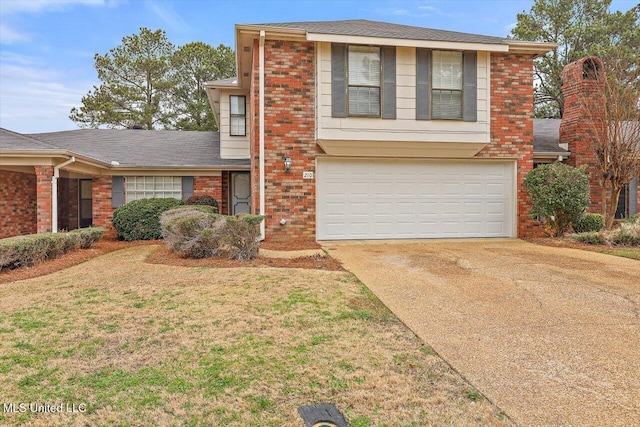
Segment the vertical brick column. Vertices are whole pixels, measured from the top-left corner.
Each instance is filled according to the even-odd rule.
[[[490,91],[491,107],[490,121],[491,143],[478,153],[475,157],[494,158],[512,158],[517,160],[517,223],[518,237],[537,234],[542,231],[539,225],[528,216],[529,202],[522,184],[525,176],[533,168],[533,59],[532,55],[514,54],[499,54],[491,53],[491,70]]]
[[[114,208],[112,206],[112,178],[109,176],[99,176],[93,178],[92,189],[93,226],[98,227],[103,227],[110,234],[114,232],[112,221]]]
[[[52,184],[51,180],[53,175],[53,166],[34,166],[36,175],[36,193],[37,207],[36,211],[37,225],[37,233],[52,232]]]
[[[315,172],[315,156],[322,152],[315,140],[315,50],[314,43],[273,40],[265,40],[265,47],[265,150],[266,212],[266,239],[293,238],[315,240],[315,203],[316,191],[314,179],[303,180],[303,171]],[[259,74],[254,72],[250,98],[253,114],[251,118],[252,135],[251,139],[252,187],[254,210],[258,207],[259,183]],[[288,156],[294,161],[290,172],[285,173],[283,162],[284,156]],[[257,42],[254,46],[254,71],[258,69]],[[287,219],[286,225],[280,225],[280,219]]]
[[[564,112],[560,128],[560,143],[567,143],[571,155],[565,163],[575,167],[583,165],[588,165],[587,171],[590,179],[590,192],[591,204],[588,211],[602,213],[602,191],[598,179],[597,159],[593,147],[595,134],[599,138],[603,138],[607,135],[604,117],[604,96],[602,72],[603,66],[599,58],[595,57],[585,57],[564,67],[562,75],[562,92],[564,96]],[[599,69],[593,69],[595,63]]]

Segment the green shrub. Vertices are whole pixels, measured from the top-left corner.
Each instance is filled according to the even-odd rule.
[[[211,196],[207,195],[203,195],[199,196],[192,196],[187,199],[186,204],[189,205],[197,205],[210,206],[215,208],[215,213],[219,213],[219,205],[217,200]]]
[[[153,240],[162,238],[162,231],[159,218],[162,213],[174,207],[185,203],[180,200],[172,198],[150,198],[148,199],[142,199],[130,202],[118,208],[114,212],[112,222],[116,230],[119,239],[128,241],[139,240]]]
[[[87,248],[100,239],[105,230],[98,228],[85,229],[65,233],[47,233],[13,237],[12,238],[0,239],[0,270],[31,266],[42,261],[55,258],[78,247]]]
[[[592,232],[584,232],[577,234],[573,234],[569,235],[570,238],[577,241],[588,244],[605,244],[607,243],[604,237],[600,233],[591,231]]]
[[[621,223],[640,223],[640,213],[637,213],[627,218],[625,218],[621,220]]]
[[[197,206],[181,206],[170,210],[163,213],[160,219],[163,235],[168,246],[172,250],[191,258],[201,258],[217,256],[225,254],[230,258],[241,260],[251,259],[258,254],[260,232],[259,225],[264,217],[252,215],[224,216],[213,213],[210,206]]]
[[[545,227],[545,232],[552,236],[561,236],[569,227],[573,223],[583,217],[590,203],[589,194],[589,180],[585,166],[574,168],[561,163],[553,163],[535,168],[528,173],[523,182],[532,204],[530,214],[532,218],[541,218]]]
[[[604,215],[598,214],[586,213],[582,218],[577,221],[573,223],[573,228],[576,233],[594,232],[599,231],[604,228]]]

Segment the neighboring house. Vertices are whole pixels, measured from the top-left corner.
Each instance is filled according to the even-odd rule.
[[[602,198],[601,189],[597,179],[598,172],[595,153],[591,144],[591,137],[593,132],[606,132],[605,127],[599,128],[588,121],[596,118],[598,123],[605,125],[602,94],[602,88],[597,87],[603,83],[603,78],[596,73],[603,73],[604,67],[598,57],[586,57],[565,66],[562,76],[563,85],[562,90],[565,100],[564,115],[562,119],[548,119],[534,120],[535,148],[542,150],[542,145],[559,146],[569,151],[560,160],[575,167],[587,164],[590,181],[590,190],[591,204],[589,208],[589,212],[602,213]],[[636,177],[621,191],[615,218],[625,218],[638,213],[638,206],[640,202],[640,194],[638,190],[638,178]],[[594,115],[601,110],[603,115],[599,118],[589,116],[585,111],[584,103],[592,103],[589,107],[590,114]],[[534,163],[538,160],[534,152]]]
[[[311,240],[464,237],[517,237],[537,232],[539,225],[529,217],[522,181],[535,162],[547,162],[571,155],[566,149],[542,136],[534,140],[533,101],[533,59],[550,51],[555,45],[361,20],[247,25],[236,25],[237,78],[207,83],[207,92],[221,132],[213,133],[124,130],[82,130],[35,135],[19,135],[3,130],[0,139],[0,213],[17,211],[0,226],[5,235],[52,229],[51,200],[58,199],[58,229],[87,225],[89,215],[93,224],[107,227],[114,207],[133,198],[149,196],[141,188],[158,188],[157,196],[208,193],[221,200],[224,212],[234,213],[234,178],[246,197],[250,180],[250,211],[265,214],[264,231],[266,238]],[[51,197],[51,179],[57,167],[69,182],[67,195],[58,182],[58,198]],[[91,183],[91,214],[82,210],[82,178]]]
[[[23,234],[71,229],[93,225],[110,229],[113,210],[127,201],[151,197],[173,197],[185,199],[192,195],[210,194],[219,201],[222,213],[240,213],[249,211],[249,159],[222,159],[218,132],[193,132],[126,130],[78,130],[26,135],[0,129],[0,238]],[[56,197],[52,197],[52,189],[57,186]]]

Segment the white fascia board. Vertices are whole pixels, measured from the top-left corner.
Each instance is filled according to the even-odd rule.
[[[343,43],[352,44],[411,47],[435,49],[450,50],[466,50],[477,51],[500,52],[509,52],[509,44],[496,44],[480,43],[439,41],[407,39],[388,38],[357,36],[353,36],[326,34],[307,33],[307,40],[317,42]]]

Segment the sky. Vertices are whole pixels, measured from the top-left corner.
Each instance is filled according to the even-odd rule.
[[[292,1],[120,0],[0,0],[0,127],[23,133],[34,133],[78,129],[77,125],[68,118],[71,107],[81,107],[81,98],[100,82],[97,78],[93,58],[96,53],[103,55],[121,43],[123,37],[139,33],[140,27],[165,30],[169,40],[177,46],[199,40],[217,47],[220,43],[234,47],[234,24],[325,20],[364,19],[495,36],[507,36],[517,21],[517,14],[531,9],[534,0],[468,0],[380,1],[302,0]],[[635,0],[613,0],[612,9],[625,11],[637,4]]]

